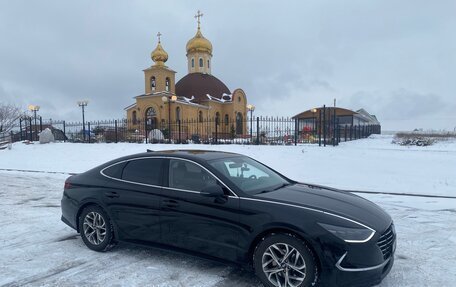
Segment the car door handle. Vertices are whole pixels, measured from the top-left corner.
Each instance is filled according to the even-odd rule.
[[[109,198],[119,198],[119,194],[116,192],[105,192],[105,196]]]
[[[175,208],[179,207],[179,203],[177,201],[173,200],[164,200],[162,201],[164,206],[170,208]]]

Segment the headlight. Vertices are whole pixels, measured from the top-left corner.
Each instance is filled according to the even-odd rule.
[[[360,228],[351,228],[332,225],[327,224],[319,223],[319,225],[334,235],[348,243],[363,243],[368,241],[372,238],[375,233],[375,231],[367,227],[365,228],[360,226]]]

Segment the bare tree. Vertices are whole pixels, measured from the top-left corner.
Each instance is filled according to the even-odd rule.
[[[13,127],[15,122],[18,120],[22,113],[19,107],[7,104],[1,103],[0,104],[0,132],[9,132]]]

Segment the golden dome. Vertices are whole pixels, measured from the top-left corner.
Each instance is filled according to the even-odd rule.
[[[164,64],[168,59],[168,55],[161,45],[160,41],[159,41],[156,48],[152,51],[151,56],[152,59],[155,63],[155,65],[164,65]]]
[[[199,26],[196,34],[193,38],[188,41],[186,46],[187,54],[194,52],[206,52],[212,55],[212,46],[211,42],[204,37],[201,32]]]

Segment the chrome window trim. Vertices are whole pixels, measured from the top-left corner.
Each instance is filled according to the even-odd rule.
[[[345,252],[337,262],[335,266],[338,269],[345,272],[357,272],[368,271],[384,267],[389,262],[391,258],[388,258],[387,260],[380,264],[375,266],[360,268],[345,268],[341,266],[341,264],[343,260],[346,256],[348,252]]]
[[[199,194],[203,193],[199,191],[188,190],[162,186],[130,181],[117,178],[109,176],[104,173],[105,170],[113,166],[127,162],[135,160],[148,159],[173,159],[187,161],[197,165],[205,170],[217,180],[223,184],[223,186],[227,188],[232,195],[227,196],[233,198],[239,198],[239,196],[221,180],[209,170],[200,164],[192,160],[177,157],[165,156],[145,156],[143,157],[133,158],[114,163],[100,170],[101,175],[110,179],[122,182],[144,186],[150,187],[161,188],[165,189],[178,191]]]
[[[361,226],[372,231],[372,233],[367,239],[363,240],[350,240],[344,242],[353,243],[364,243],[368,241],[373,237],[376,232],[375,230],[363,224],[356,221],[336,214],[330,213],[325,211],[307,207],[291,204],[279,202],[260,199],[241,197],[240,198],[242,199],[254,201],[264,202],[269,203],[278,204],[286,206],[299,208],[316,212],[318,212],[335,217],[348,221]]]

